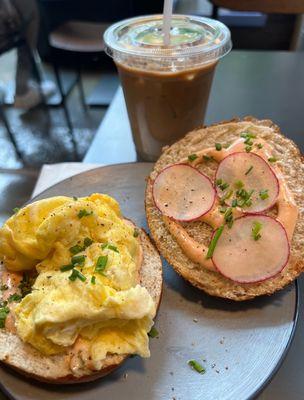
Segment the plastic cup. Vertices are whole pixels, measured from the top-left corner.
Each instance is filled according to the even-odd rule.
[[[139,160],[152,161],[156,160],[160,154],[163,147],[171,144],[195,128],[203,124],[211,86],[216,65],[220,59],[230,51],[232,46],[229,29],[223,24],[215,20],[201,17],[180,15],[173,15],[169,46],[164,46],[162,31],[162,15],[153,15],[128,19],[117,23],[109,27],[104,34],[107,54],[113,58],[118,70],[125,98],[134,141]]]

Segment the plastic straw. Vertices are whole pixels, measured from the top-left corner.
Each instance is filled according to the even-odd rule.
[[[163,29],[164,45],[168,46],[169,44],[170,46],[170,33],[172,16],[173,8],[173,0],[164,0],[163,17]]]

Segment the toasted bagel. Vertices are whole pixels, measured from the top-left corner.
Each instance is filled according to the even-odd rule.
[[[108,374],[117,368],[128,358],[128,354],[122,355],[112,354],[107,356],[104,361],[99,370],[89,372],[85,368],[82,376],[76,376],[72,374],[66,354],[62,354],[51,356],[45,356],[29,344],[25,343],[15,334],[10,332],[5,329],[0,329],[0,361],[22,374],[40,381],[55,384],[69,384],[92,381],[102,377]],[[143,251],[143,259],[140,271],[140,282],[149,292],[158,308],[160,303],[162,290],[162,265],[160,257],[157,251],[151,242],[148,236],[143,230],[140,230],[140,239]],[[2,266],[1,274],[5,268]]]
[[[206,127],[199,128],[189,133],[183,138],[169,147],[165,147],[147,181],[145,200],[146,215],[151,234],[161,254],[175,270],[179,274],[193,285],[211,295],[238,301],[246,300],[263,295],[269,295],[283,288],[297,278],[304,268],[304,264],[302,260],[304,223],[304,172],[303,159],[298,148],[293,141],[285,137],[280,131],[279,127],[269,120],[258,120],[252,117],[247,117],[243,119],[235,119]],[[274,277],[258,283],[240,284],[226,278],[218,272],[209,270],[196,263],[192,262],[184,253],[176,241],[167,229],[160,212],[154,203],[152,193],[153,182],[159,172],[167,166],[178,162],[199,151],[209,147],[214,147],[215,142],[226,143],[233,142],[240,137],[240,133],[251,127],[257,135],[257,139],[261,138],[269,143],[278,159],[277,164],[285,177],[289,188],[293,195],[299,211],[297,222],[290,246],[291,250],[289,261],[283,271]],[[182,224],[188,234],[198,242],[208,245],[212,231],[211,227],[203,222],[195,221]],[[217,164],[214,160],[210,162],[198,165],[198,169],[208,176],[214,178]],[[273,215],[275,211],[271,210],[265,214]]]

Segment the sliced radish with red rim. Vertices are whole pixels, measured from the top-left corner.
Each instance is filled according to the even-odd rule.
[[[237,201],[237,205],[243,208],[244,212],[255,213],[262,212],[272,207],[275,203],[279,194],[279,182],[274,172],[266,161],[261,157],[255,153],[237,152],[229,155],[224,159],[220,163],[217,170],[215,180],[219,197],[224,199],[225,203],[230,206]],[[248,196],[248,201],[245,200]]]
[[[165,215],[174,219],[181,221],[190,221],[198,218],[210,211],[215,201],[216,193],[214,188],[210,179],[198,170],[190,165],[189,164],[174,164],[163,169],[156,178],[153,185],[153,196],[156,207]]]
[[[264,215],[246,215],[235,220],[230,230],[226,225],[218,240],[212,256],[212,260],[217,270],[226,277],[238,283],[253,283],[262,281],[273,277],[280,273],[286,265],[289,259],[290,249],[286,232],[282,224],[272,217]]]

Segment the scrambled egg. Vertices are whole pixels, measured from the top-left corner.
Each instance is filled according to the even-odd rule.
[[[84,198],[54,197],[36,202],[25,207],[10,218],[0,230],[0,253],[7,269],[13,271],[27,270],[36,268],[38,275],[31,291],[15,308],[15,313],[17,333],[23,341],[27,342],[46,355],[56,354],[66,351],[68,346],[73,346],[80,337],[87,345],[91,359],[96,369],[108,353],[117,354],[138,354],[144,357],[149,356],[148,333],[152,326],[156,310],[154,302],[147,290],[139,284],[139,269],[142,257],[140,244],[134,233],[134,227],[122,219],[118,203],[108,195],[95,194]]]

